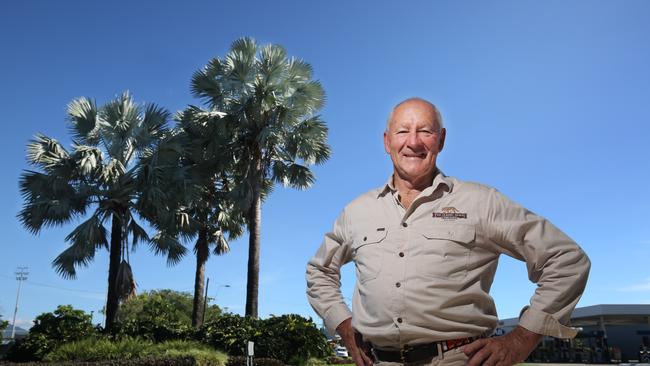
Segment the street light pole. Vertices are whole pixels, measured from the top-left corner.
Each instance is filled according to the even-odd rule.
[[[23,281],[27,280],[27,276],[30,272],[27,272],[28,267],[17,267],[17,271],[15,272],[16,278],[18,281],[18,287],[15,308],[12,324],[12,328],[11,339],[14,340],[15,338],[16,318],[18,310],[19,299],[22,282]]]
[[[205,319],[205,315],[207,311],[208,288],[209,282],[209,278],[207,278],[206,285],[205,295],[204,302],[204,308],[202,317],[203,317],[202,321],[203,323]],[[220,287],[225,287],[227,288],[232,287],[228,284],[219,284],[221,285],[217,285],[217,287],[215,291],[215,302],[216,300],[217,293]]]
[[[208,294],[209,280],[209,276],[206,281],[205,293],[204,300],[202,318],[201,323],[203,324],[205,320],[205,315],[207,311],[207,304]]]

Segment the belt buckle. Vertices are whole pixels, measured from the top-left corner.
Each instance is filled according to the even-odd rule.
[[[406,345],[400,349],[400,356],[402,363],[407,363],[407,359],[409,351],[412,349],[409,345]]]

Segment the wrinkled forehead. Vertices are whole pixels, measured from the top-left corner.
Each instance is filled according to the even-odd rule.
[[[424,127],[428,127],[434,130],[439,130],[443,127],[441,125],[440,114],[436,107],[432,104],[428,102],[419,100],[414,100],[398,104],[393,110],[389,117],[386,130],[398,127],[416,127],[420,128]]]

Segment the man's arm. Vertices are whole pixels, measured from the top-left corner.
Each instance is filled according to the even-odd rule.
[[[345,303],[340,288],[340,267],[351,260],[349,234],[347,228],[347,219],[344,211],[336,220],[333,230],[326,234],[323,242],[314,257],[308,262],[306,274],[307,286],[307,297],[312,307],[323,319],[330,334],[339,333],[350,355],[357,366],[371,366],[373,362],[369,356],[369,350],[365,349],[362,340],[361,335],[352,328],[351,321],[352,313]]]
[[[307,297],[310,304],[315,311],[323,320],[330,334],[334,334],[338,326],[345,320],[351,317],[352,313],[344,301],[341,291],[340,270],[341,266],[351,260],[350,248],[349,244],[345,211],[343,211],[337,219],[331,232],[327,233],[316,254],[309,260],[306,271],[307,291]]]
[[[522,310],[518,327],[512,332],[504,336],[481,340],[466,347],[465,351],[472,356],[469,365],[473,365],[487,362],[488,365],[501,364],[505,361],[520,362],[520,357],[527,358],[543,335],[561,338],[573,338],[577,331],[569,326],[570,316],[585,288],[591,263],[587,256],[577,244],[547,220],[531,212],[508,199],[495,190],[491,190],[487,201],[484,228],[489,242],[493,249],[526,262],[529,279],[538,285],[529,305]]]

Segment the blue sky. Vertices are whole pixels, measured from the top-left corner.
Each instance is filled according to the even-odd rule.
[[[331,160],[314,169],[318,180],[311,190],[299,191],[278,187],[263,206],[261,265],[260,315],[295,313],[316,317],[305,299],[304,268],[344,205],[358,195],[385,182],[392,169],[384,150],[381,138],[387,113],[396,102],[411,96],[425,97],[440,106],[448,130],[446,147],[439,159],[439,167],[449,175],[494,186],[517,202],[546,217],[575,239],[593,259],[591,276],[580,306],[608,303],[650,303],[650,190],[649,141],[650,69],[650,2],[640,0],[616,1],[327,1],[170,2],[148,1],[7,1],[0,3],[0,107],[3,127],[0,227],[0,316],[12,319],[17,285],[13,273],[17,266],[29,266],[30,275],[22,290],[18,325],[26,325],[39,313],[54,310],[58,304],[70,304],[97,314],[104,304],[108,261],[106,253],[100,253],[90,267],[80,269],[76,281],[59,278],[49,263],[66,247],[64,238],[74,226],[43,230],[39,237],[28,234],[15,217],[22,205],[17,183],[21,170],[26,169],[25,146],[37,131],[69,144],[64,107],[75,97],[88,96],[103,104],[128,88],[139,102],[154,102],[174,112],[198,101],[188,92],[191,74],[215,56],[223,56],[234,39],[248,35],[263,43],[281,43],[290,54],[311,63],[328,96],[322,115],[330,128]],[[210,296],[233,312],[243,313],[245,301],[247,239],[232,242],[232,253],[209,260]],[[130,257],[139,290],[165,288],[192,291],[195,262],[190,255],[174,268],[142,247]],[[513,317],[526,305],[536,286],[527,281],[524,264],[503,256],[492,291],[501,318]],[[355,277],[352,266],[343,271],[343,290],[350,298]]]

